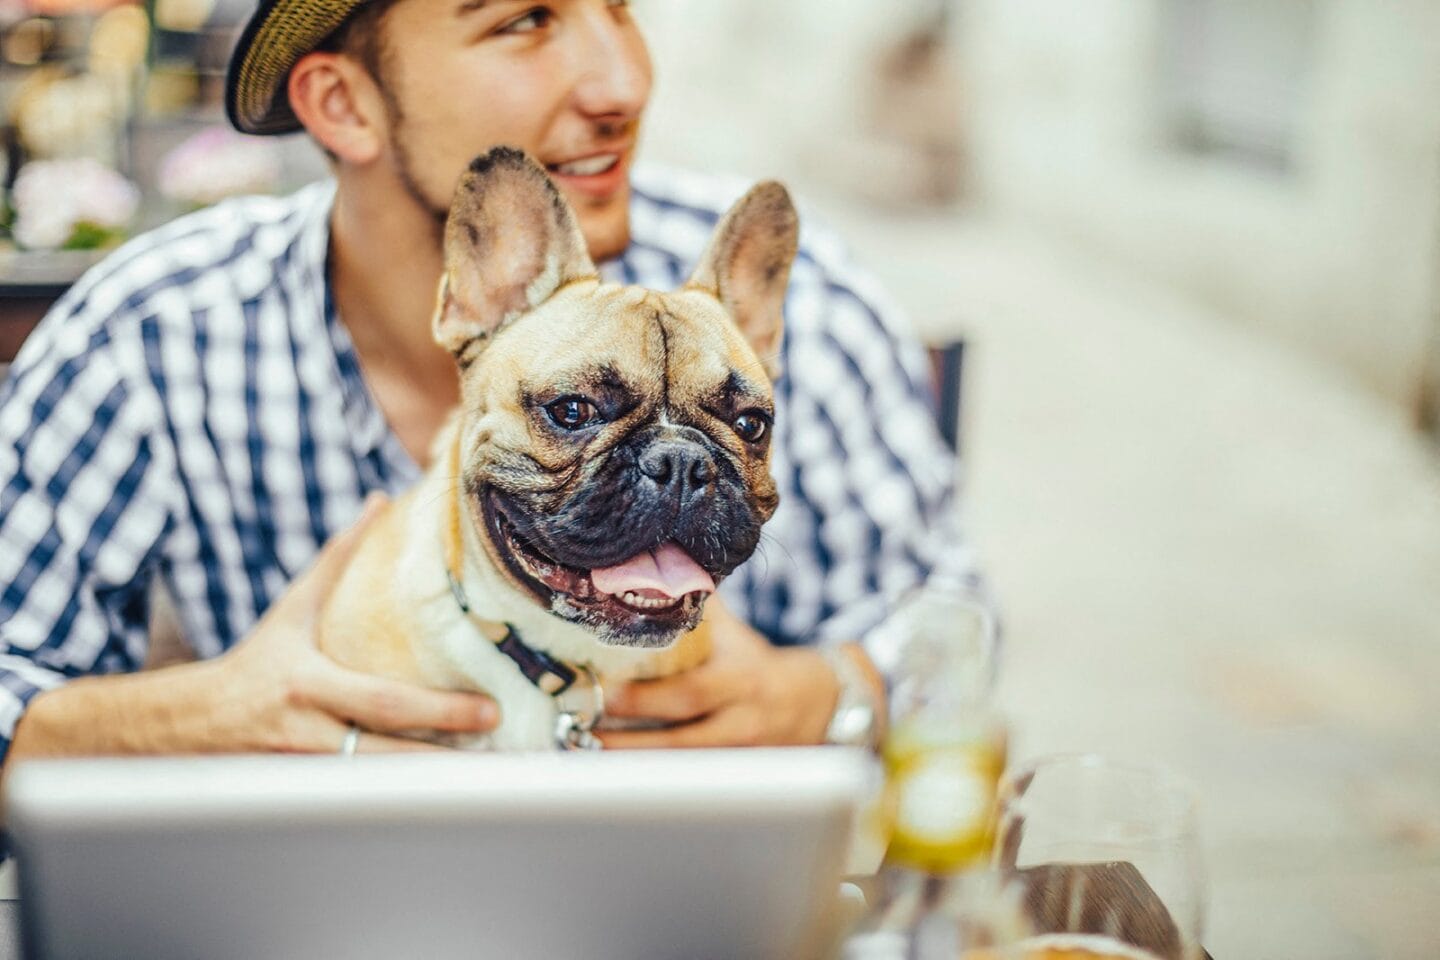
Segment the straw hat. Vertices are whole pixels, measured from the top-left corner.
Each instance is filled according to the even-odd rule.
[[[231,57],[227,78],[226,107],[230,121],[241,132],[253,134],[282,134],[300,129],[300,124],[291,109],[285,89],[286,77],[296,62],[337,29],[364,0],[262,0],[240,38]]]

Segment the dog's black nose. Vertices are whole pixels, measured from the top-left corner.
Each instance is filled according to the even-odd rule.
[[[705,488],[715,477],[715,464],[709,452],[700,444],[686,440],[666,439],[652,442],[638,460],[639,470],[663,489],[671,490],[683,503]]]

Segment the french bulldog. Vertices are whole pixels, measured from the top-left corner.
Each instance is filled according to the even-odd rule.
[[[569,205],[538,164],[519,151],[502,146],[475,160],[458,185],[444,230],[445,267],[433,321],[434,339],[456,357],[462,403],[435,443],[431,467],[417,486],[391,503],[371,523],[320,617],[321,650],[348,667],[440,688],[484,691],[498,702],[502,719],[496,731],[460,746],[533,751],[567,745],[564,719],[585,719],[585,709],[562,709],[562,699],[598,697],[606,684],[687,670],[710,654],[703,604],[721,580],[751,555],[779,499],[767,466],[774,413],[771,384],[780,344],[784,295],[797,246],[798,218],[785,188],[771,181],[754,186],[721,220],[697,268],[683,287],[672,293],[601,282]]]

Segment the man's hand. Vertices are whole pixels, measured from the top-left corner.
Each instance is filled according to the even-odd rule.
[[[635,682],[606,693],[606,714],[617,718],[661,720],[675,725],[663,729],[601,731],[600,736],[606,749],[820,744],[837,703],[839,688],[833,669],[818,652],[806,648],[775,648],[765,638],[724,609],[717,596],[707,600],[706,625],[712,630],[713,650],[710,660],[692,670],[665,678]]]
[[[315,630],[324,603],[346,566],[362,531],[378,511],[381,500],[367,501],[365,512],[354,527],[329,541],[313,564],[267,612],[249,636],[223,657],[196,667],[213,671],[226,701],[212,719],[216,742],[250,750],[294,752],[335,752],[352,723],[368,732],[360,738],[358,750],[374,752],[436,748],[432,745],[392,735],[409,731],[480,733],[493,728],[500,718],[494,701],[480,694],[434,690],[350,670],[325,657],[316,647]]]
[[[5,763],[7,772],[17,760],[35,756],[279,751],[332,753],[339,749],[352,722],[365,730],[357,749],[372,752],[441,748],[395,735],[407,731],[485,732],[499,722],[495,702],[479,694],[433,690],[348,670],[328,659],[316,646],[315,629],[320,612],[378,504],[367,503],[366,513],[352,529],[332,539],[240,644],[220,658],[130,675],[83,678],[37,696],[22,717]]]

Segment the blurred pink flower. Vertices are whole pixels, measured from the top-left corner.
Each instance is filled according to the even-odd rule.
[[[260,138],[243,136],[223,127],[208,127],[192,136],[170,151],[161,161],[157,182],[158,189],[167,198],[198,206],[208,205],[233,195],[274,191],[281,176],[280,156],[274,145]]]
[[[15,216],[12,232],[19,245],[32,249],[53,249],[65,246],[76,234],[76,228],[83,225],[117,233],[129,225],[139,207],[140,193],[136,186],[116,171],[92,158],[33,161],[19,170],[12,192],[11,201]]]

